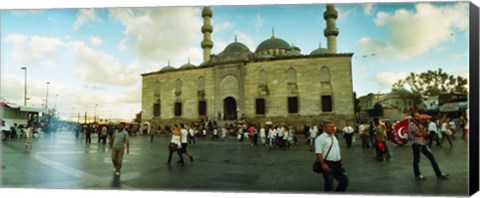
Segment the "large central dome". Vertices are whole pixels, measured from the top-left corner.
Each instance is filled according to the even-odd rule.
[[[242,43],[235,40],[236,41],[232,43],[227,46],[222,53],[218,54],[221,55],[240,54],[241,54],[245,52],[251,53],[250,52],[249,48]]]
[[[276,39],[273,35],[271,38],[264,41],[258,46],[255,52],[257,53],[270,50],[281,49],[288,50],[291,48],[289,44],[285,41],[281,39],[277,38]]]

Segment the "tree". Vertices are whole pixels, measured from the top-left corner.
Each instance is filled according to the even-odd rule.
[[[403,90],[409,91],[413,96],[422,98],[427,96],[434,96],[447,93],[466,94],[467,92],[468,80],[460,76],[449,75],[440,68],[436,71],[429,70],[426,72],[416,74],[412,72],[409,76],[402,80],[397,81],[392,87],[392,91],[406,92]]]
[[[360,105],[360,101],[357,97],[357,96],[356,92],[353,92],[354,106],[354,111],[355,113],[359,113],[361,110]]]
[[[380,117],[383,116],[383,112],[384,110],[383,106],[379,103],[378,102],[376,103],[375,104],[372,111],[372,116],[376,117]]]
[[[135,119],[132,121],[139,123],[141,123],[142,119],[142,112],[141,111],[135,115]]]

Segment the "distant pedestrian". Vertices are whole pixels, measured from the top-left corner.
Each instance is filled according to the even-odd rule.
[[[389,149],[388,149],[386,141],[386,134],[385,136],[386,126],[382,123],[380,123],[379,119],[375,117],[374,119],[374,123],[375,139],[376,140],[375,144],[376,152],[376,156],[375,158],[380,161],[382,161],[384,158],[389,159],[390,157]]]
[[[108,130],[106,125],[102,125],[101,130],[101,142],[102,144],[106,144],[106,140],[108,135]]]
[[[189,153],[187,151],[187,147],[188,143],[187,139],[188,133],[187,129],[186,129],[184,124],[180,124],[181,128],[181,149],[180,149],[182,154],[184,154],[188,156],[191,162],[193,162],[193,156]],[[217,137],[218,139],[218,134]],[[215,130],[216,132],[216,129]]]
[[[188,131],[188,143],[190,144],[194,143],[192,144],[196,144],[195,136],[195,132],[193,128],[193,126],[191,126]]]
[[[428,140],[428,145],[431,146],[432,142],[435,141],[436,141],[436,145],[440,145],[440,143],[438,133],[438,129],[436,124],[433,120],[429,119],[427,119],[429,135]]]
[[[440,144],[442,145],[445,140],[446,139],[447,139],[450,145],[450,147],[453,147],[453,144],[451,139],[453,135],[453,133],[451,129],[450,130],[450,126],[444,117],[441,122],[441,130],[442,138]]]
[[[86,144],[90,144],[91,142],[91,134],[93,130],[93,125],[92,127],[87,124],[86,123],[84,127],[85,141]]]
[[[35,126],[34,123],[30,121],[31,122],[28,122],[26,133],[25,144],[25,149],[31,150],[32,149],[32,145],[33,131],[35,130]]]
[[[412,145],[413,153],[413,166],[415,179],[418,181],[426,180],[424,176],[420,174],[419,164],[420,160],[420,152],[424,154],[430,161],[438,179],[446,179],[449,175],[441,172],[439,167],[433,155],[427,145],[425,138],[429,136],[428,130],[425,126],[421,119],[423,117],[417,112],[411,113],[411,119],[409,123],[408,129],[410,132],[413,141]]]
[[[112,160],[114,168],[115,174],[115,175],[119,175],[122,167],[122,164],[124,153],[129,154],[129,135],[127,131],[125,129],[125,123],[122,122],[118,124],[117,128],[111,138],[109,144],[112,150]]]
[[[344,130],[342,130],[345,135],[346,142],[347,146],[347,148],[350,148],[352,146],[352,142],[354,131],[353,127],[348,124],[342,129]]]
[[[324,191],[333,191],[334,185],[333,179],[336,179],[339,183],[335,191],[346,191],[349,183],[349,179],[346,171],[343,165],[338,141],[335,135],[336,130],[333,121],[324,121],[323,126],[323,130],[324,132],[315,139],[315,151],[317,160],[319,161],[321,165],[323,170],[324,186]]]
[[[316,124],[315,123],[312,127],[311,126],[309,130],[310,138],[310,151],[314,151],[313,150],[315,147],[315,139],[317,138],[318,134],[318,128]]]
[[[264,127],[262,126],[260,130],[260,137],[262,145],[265,145],[266,143],[266,132]]]

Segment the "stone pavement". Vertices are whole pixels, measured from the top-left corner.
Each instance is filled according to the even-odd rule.
[[[248,141],[238,142],[235,137],[228,137],[226,141],[212,140],[210,136],[196,138],[197,144],[188,146],[188,150],[194,157],[193,163],[186,159],[184,168],[175,163],[179,157],[174,153],[171,166],[165,165],[168,155],[167,144],[170,138],[163,135],[155,137],[154,143],[150,143],[147,136],[132,136],[130,155],[125,155],[121,175],[115,177],[108,146],[96,143],[97,137],[93,135],[91,145],[85,145],[82,138],[75,138],[73,133],[64,131],[45,135],[34,139],[32,151],[24,150],[23,140],[9,139],[1,144],[1,188],[84,189],[95,189],[162,190],[244,192],[256,192],[318,194],[323,192],[323,176],[312,172],[311,167],[314,157],[303,137],[299,136],[299,143],[285,151],[277,149],[269,150],[263,146],[251,146]],[[388,144],[392,157],[389,161],[377,161],[373,159],[374,151],[370,149],[362,149],[357,137],[357,141],[352,148],[346,148],[344,140],[340,139],[342,156],[350,181],[348,194],[394,195],[468,196],[468,151],[466,142],[458,138],[454,140],[455,147],[451,148],[446,143],[444,147],[432,146],[432,150],[442,171],[450,174],[449,180],[437,180],[430,162],[425,156],[421,155],[420,170],[428,181],[414,181],[412,163],[413,159],[410,145],[400,146]]]

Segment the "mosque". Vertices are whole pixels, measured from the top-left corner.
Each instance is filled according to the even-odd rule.
[[[202,16],[204,23],[201,29],[203,40],[201,44],[203,51],[203,63],[197,66],[188,62],[177,69],[169,64],[158,71],[142,74],[142,121],[147,121],[154,125],[163,125],[175,122],[189,123],[203,119],[233,121],[243,116],[247,122],[253,122],[260,124],[269,121],[280,124],[287,124],[299,128],[306,124],[320,123],[324,119],[335,120],[337,127],[342,127],[346,124],[354,124],[355,120],[354,111],[354,102],[351,65],[353,53],[337,53],[336,40],[339,33],[336,23],[338,13],[333,4],[327,4],[323,17],[326,21],[326,27],[324,32],[327,42],[328,48],[317,48],[307,55],[302,53],[298,46],[291,46],[288,42],[277,37],[272,30],[271,37],[260,43],[254,52],[236,39],[231,43],[219,54],[211,54],[214,43],[211,39],[211,35],[214,29],[211,24],[213,13],[210,7],[205,7],[202,12]]]

